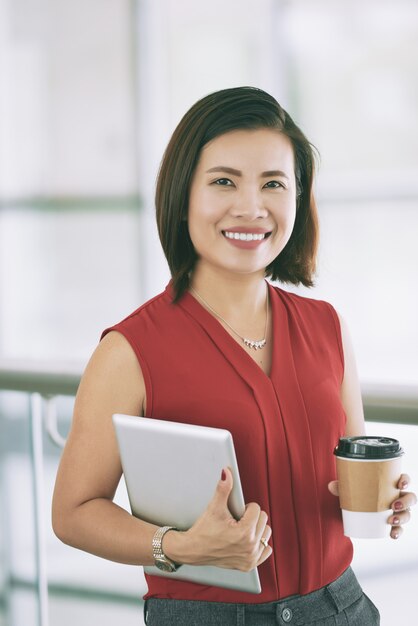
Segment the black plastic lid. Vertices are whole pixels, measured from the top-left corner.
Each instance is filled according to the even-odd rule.
[[[334,454],[340,457],[354,459],[361,459],[368,460],[381,459],[383,460],[402,456],[404,452],[397,440],[392,438],[372,436],[360,436],[358,437],[345,437],[339,439],[339,443],[334,450]]]

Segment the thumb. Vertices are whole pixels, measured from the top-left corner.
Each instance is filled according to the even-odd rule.
[[[233,478],[231,470],[229,467],[225,467],[222,471],[220,479],[217,484],[214,495],[211,502],[212,506],[219,508],[228,508],[228,499],[232,490],[233,486]]]
[[[332,495],[337,496],[339,495],[338,482],[339,481],[335,480],[328,483],[328,489],[331,493]]]

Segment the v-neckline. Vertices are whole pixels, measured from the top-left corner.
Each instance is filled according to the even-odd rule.
[[[256,375],[265,379],[271,382],[276,368],[276,354],[275,343],[277,339],[277,330],[276,326],[277,310],[277,295],[273,286],[265,278],[268,288],[268,292],[270,304],[271,320],[270,339],[272,346],[271,363],[269,375],[262,368],[248,353],[242,345],[231,336],[218,319],[205,308],[190,292],[186,292],[179,302],[179,305],[190,313],[200,324],[227,358],[233,357],[244,367],[249,375]],[[171,293],[171,282],[167,289]],[[215,339],[218,335],[219,340]]]

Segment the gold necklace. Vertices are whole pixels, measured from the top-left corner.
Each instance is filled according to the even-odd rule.
[[[266,344],[266,340],[268,320],[268,293],[266,296],[266,321],[264,334],[264,338],[260,340],[252,340],[244,337],[239,334],[221,315],[216,312],[196,290],[192,287],[190,287],[190,291],[191,291],[207,306],[209,310],[213,313],[229,327],[233,332],[236,335],[242,340],[244,344],[250,348],[257,350],[263,348]]]

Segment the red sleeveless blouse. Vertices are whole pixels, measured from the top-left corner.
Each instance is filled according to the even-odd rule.
[[[144,597],[244,603],[261,603],[273,601],[295,594],[307,594],[335,580],[351,563],[353,552],[351,540],[344,536],[338,498],[328,492],[327,483],[336,478],[333,448],[344,433],[346,418],[340,397],[344,368],[343,350],[338,315],[329,303],[289,293],[268,283],[272,314],[273,346],[271,375],[267,375],[209,312],[188,291],[176,305],[172,303],[173,292],[170,283],[165,291],[147,302],[121,322],[103,332],[102,337],[112,329],[122,333],[135,351],[145,379],[148,417],[184,422],[227,429],[232,433],[246,502],[257,502],[267,514],[272,533],[270,541],[274,553],[259,568],[262,594],[254,594],[147,575],[148,592]]]

